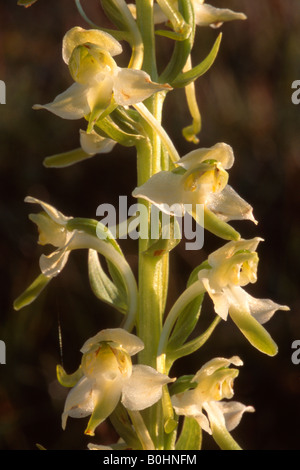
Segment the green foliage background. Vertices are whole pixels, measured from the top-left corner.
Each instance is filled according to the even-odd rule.
[[[31,110],[33,104],[49,102],[72,82],[61,56],[61,40],[67,30],[76,25],[86,27],[71,0],[40,1],[27,10],[17,6],[16,1],[0,2],[0,78],[7,83],[7,105],[0,105],[0,276],[0,337],[7,345],[7,365],[0,365],[0,449],[34,449],[37,442],[50,449],[84,449],[91,439],[83,436],[84,421],[70,419],[65,433],[61,430],[60,419],[66,393],[56,382],[55,365],[62,361],[69,372],[75,370],[80,359],[79,349],[85,339],[104,327],[119,326],[119,315],[93,297],[88,282],[86,253],[72,254],[63,275],[53,280],[46,292],[33,304],[18,312],[13,311],[12,302],[39,272],[38,259],[42,249],[36,245],[37,233],[27,216],[31,209],[23,201],[28,194],[48,201],[67,215],[95,217],[97,206],[103,202],[117,205],[119,195],[130,194],[136,183],[135,155],[133,150],[116,147],[114,152],[63,170],[45,169],[42,164],[43,157],[78,147],[80,122],[63,121],[47,112]],[[299,449],[300,391],[300,367],[291,363],[292,341],[300,338],[299,266],[300,262],[299,180],[300,172],[300,107],[291,103],[291,83],[300,78],[300,5],[298,0],[214,0],[214,5],[245,11],[249,20],[224,25],[220,53],[212,69],[195,83],[203,121],[199,144],[204,147],[223,141],[232,145],[237,160],[230,174],[230,183],[253,207],[260,224],[256,228],[249,222],[234,223],[245,238],[259,236],[266,240],[259,248],[260,261],[258,283],[247,289],[253,296],[269,298],[291,307],[291,312],[277,312],[267,326],[279,346],[279,354],[274,358],[265,357],[251,348],[231,322],[221,324],[205,347],[186,360],[181,360],[173,370],[173,377],[182,373],[194,373],[207,360],[215,356],[240,355],[245,364],[235,385],[235,398],[256,408],[256,414],[246,415],[234,435],[245,449]],[[222,243],[206,233],[204,249],[199,253],[184,251],[184,242],[177,247],[171,261],[169,306],[184,288],[189,272]],[[190,122],[183,91],[179,89],[167,97],[164,118],[165,126],[181,155],[195,148],[181,137],[181,129]],[[193,58],[195,64],[205,56],[216,37],[215,29],[198,29]],[[105,21],[98,1],[81,2],[95,22],[103,25]],[[109,443],[116,437],[108,422],[98,428],[94,442]],[[159,38],[159,62],[162,66],[171,54],[172,40]],[[135,242],[127,241],[122,245],[135,272],[137,263]],[[203,322],[212,318],[211,305],[207,302]],[[127,46],[118,64],[127,66]],[[214,449],[212,441],[205,436],[205,448]],[[62,333],[62,358],[58,334],[58,323]]]

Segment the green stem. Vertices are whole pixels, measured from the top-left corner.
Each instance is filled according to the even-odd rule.
[[[136,0],[136,7],[137,23],[142,36],[144,47],[144,55],[143,70],[147,72],[151,77],[153,81],[157,81],[158,78],[156,60],[156,50],[154,29],[153,12],[153,0]]]
[[[168,254],[158,258],[145,253],[148,247],[149,240],[140,238],[139,243],[139,287],[137,329],[137,333],[144,343],[144,349],[139,355],[139,362],[156,368],[156,353],[159,342],[162,326],[162,322],[165,306],[165,302],[168,285],[168,277],[169,273],[168,264]],[[145,139],[137,144],[137,162],[138,186],[144,183],[154,174],[161,170],[161,140],[155,129],[147,121],[143,123],[149,139]],[[164,422],[161,402],[146,410],[143,414],[146,425],[157,449],[163,449],[164,433],[163,426]],[[145,108],[160,125],[164,98],[164,93],[159,93],[147,100]],[[143,199],[138,201],[147,207],[147,223],[150,219],[151,204]]]

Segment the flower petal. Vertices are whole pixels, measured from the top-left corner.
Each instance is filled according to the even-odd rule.
[[[212,300],[214,304],[214,310],[223,320],[227,320],[230,303],[228,298],[224,290],[216,290],[211,287],[209,279],[205,276],[205,272],[199,271],[198,277],[202,282],[205,289]],[[205,271],[207,270],[202,270]]]
[[[266,323],[274,314],[277,310],[281,310],[288,311],[291,309],[287,306],[280,305],[276,303],[269,299],[258,299],[251,296],[247,293],[247,299],[251,314],[260,324]]]
[[[222,143],[218,143],[210,148],[203,148],[191,151],[179,160],[176,164],[188,170],[195,168],[201,163],[206,160],[215,160],[219,161],[224,169],[229,169],[233,166],[234,160],[234,156],[232,148],[228,144]]]
[[[47,277],[52,278],[58,275],[62,270],[66,264],[68,260],[70,253],[70,249],[69,251],[66,245],[64,248],[56,250],[49,255],[41,255],[40,260],[40,268],[43,274]]]
[[[27,196],[25,199],[25,202],[39,204],[52,220],[57,223],[62,225],[66,225],[67,222],[73,218],[74,217],[68,217],[63,214],[54,207],[49,204],[42,201],[31,196]]]
[[[242,239],[235,241],[231,241],[227,243],[220,248],[215,251],[208,256],[208,262],[211,267],[216,267],[225,261],[233,256],[236,252],[246,250],[252,252],[256,251],[258,245],[263,239],[259,237],[256,237],[248,240]]]
[[[73,120],[79,119],[90,113],[90,109],[88,101],[88,97],[89,87],[78,83],[74,83],[65,91],[60,94],[55,98],[53,102],[43,105],[37,104],[33,106],[33,109],[45,109],[60,117],[64,119],[68,119]]]
[[[183,216],[185,212],[183,204],[183,197],[181,187],[182,176],[168,171],[162,171],[155,174],[144,184],[134,190],[132,194],[134,197],[146,199],[157,206],[163,213],[179,216]]]
[[[199,382],[200,379],[201,381],[201,376],[203,376],[203,374],[207,375],[211,375],[218,370],[222,368],[226,368],[230,366],[232,364],[236,366],[242,366],[243,364],[242,360],[237,356],[234,356],[230,358],[229,359],[221,357],[215,358],[209,361],[201,367],[201,368],[195,375],[192,381],[195,382]]]
[[[223,415],[225,420],[225,424],[228,431],[231,431],[237,427],[240,422],[242,417],[245,412],[253,412],[256,410],[251,406],[246,406],[239,402],[233,401],[228,402],[222,401],[214,403],[214,408],[219,408]]]
[[[93,345],[100,342],[112,342],[116,343],[123,349],[131,356],[136,354],[144,348],[143,342],[136,336],[127,332],[127,331],[121,328],[116,328],[114,329],[106,329],[102,330],[92,337],[85,342],[80,351],[84,353],[88,352]]]
[[[243,199],[237,194],[231,186],[227,185],[220,193],[211,193],[209,199],[206,204],[208,209],[215,213],[220,219],[225,221],[234,220],[240,220],[247,219],[252,221],[257,224],[257,222],[253,216],[253,210],[251,206]]]
[[[86,30],[80,27],[74,27],[66,33],[63,39],[63,44],[62,53],[64,62],[68,64],[72,53],[74,48],[85,43],[92,43],[99,46],[106,51],[112,56],[119,55],[122,51],[122,47],[120,43],[114,38],[109,34],[103,31],[94,29]]]
[[[111,139],[102,137],[93,130],[90,134],[80,129],[80,143],[82,148],[84,152],[91,156],[97,154],[105,153],[109,153],[113,148],[115,146],[116,142]]]
[[[117,73],[114,78],[114,98],[117,104],[124,106],[135,104],[143,101],[158,91],[166,90],[167,91],[172,89],[168,84],[159,84],[151,81],[150,76],[146,72],[139,70],[123,68],[119,68]]]
[[[84,376],[78,383],[75,387],[72,388],[67,397],[65,404],[64,411],[62,415],[62,428],[65,429],[68,416],[76,418],[84,417],[90,415],[94,409],[96,401],[98,397],[99,393],[95,387],[95,381],[88,378]]]
[[[163,385],[175,381],[164,374],[160,373],[151,367],[143,365],[137,365],[132,367],[132,376],[124,383],[122,391],[122,402],[125,407],[131,410],[142,410],[151,406],[161,398]]]
[[[220,26],[223,22],[235,20],[243,20],[248,19],[244,13],[235,12],[229,9],[224,9],[216,8],[212,6],[196,0],[193,0],[193,4],[195,13],[195,21],[198,26],[212,26],[216,27]]]

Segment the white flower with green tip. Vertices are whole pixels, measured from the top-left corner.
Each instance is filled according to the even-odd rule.
[[[255,250],[262,239],[257,237],[249,240],[242,240],[229,242],[208,256],[208,263],[211,269],[203,269],[199,271],[198,276],[200,282],[213,301],[215,311],[222,319],[226,320],[229,315],[252,345],[261,351],[269,355],[275,355],[277,352],[277,346],[262,325],[270,319],[277,310],[289,310],[288,306],[282,306],[268,299],[257,299],[248,294],[242,287],[250,283],[255,283],[257,279],[257,274],[258,256]]]
[[[248,219],[256,223],[252,213],[252,207],[234,191],[232,187],[227,184],[228,180],[227,170],[232,167],[234,160],[232,148],[224,143],[218,143],[212,147],[194,150],[177,161],[178,168],[172,171],[162,171],[155,174],[144,184],[133,191],[132,196],[145,199],[156,205],[163,212],[181,217],[187,212],[191,214],[199,224],[203,224],[196,209],[198,205],[204,205],[204,226],[210,231],[206,218],[212,214],[221,222],[226,222],[232,220]],[[231,235],[229,231],[229,239],[240,238],[236,231]]]
[[[142,365],[132,365],[131,356],[136,354],[144,348],[143,342],[136,336],[122,329],[118,328],[103,330],[93,337],[86,341],[81,350],[83,355],[79,371],[81,376],[78,381],[78,374],[76,374],[76,382],[67,397],[62,418],[62,426],[64,430],[68,417],[78,418],[91,416],[84,434],[93,435],[96,428],[102,422],[113,412],[120,400],[127,409],[133,411],[142,410],[151,406],[162,397],[162,387],[174,380],[148,366]],[[70,387],[70,382],[67,374],[58,365],[58,377],[61,384]]]
[[[239,448],[238,444],[233,439],[229,432],[238,426],[244,412],[253,412],[254,408],[235,401],[223,401],[223,399],[230,399],[234,396],[233,386],[234,380],[237,376],[239,372],[237,369],[228,367],[232,364],[239,366],[244,365],[239,357],[235,356],[229,359],[223,358],[215,358],[205,364],[194,376],[191,383],[197,383],[196,387],[181,393],[177,394],[172,397],[172,404],[177,415],[181,415],[194,418],[198,423],[202,429],[211,434],[219,446],[223,449],[235,450]]]
[[[34,109],[45,109],[65,119],[79,119],[90,114],[90,129],[104,111],[112,104],[123,106],[127,106],[141,102],[158,91],[171,89],[170,85],[154,83],[145,71],[118,67],[113,57],[121,53],[122,49],[120,43],[109,34],[99,30],[86,30],[80,27],[74,27],[65,34],[63,41],[63,60],[68,66],[75,83],[62,93],[57,96],[54,101],[45,105],[35,105]]]

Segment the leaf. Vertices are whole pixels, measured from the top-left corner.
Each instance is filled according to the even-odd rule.
[[[21,6],[25,6],[23,7],[27,8],[29,7],[38,1],[36,0],[18,0],[17,5]]]
[[[191,417],[185,417],[182,430],[179,438],[176,444],[176,451],[183,450],[200,450],[202,443],[202,432],[201,428],[195,419]]]
[[[90,249],[88,256],[88,262],[89,278],[91,287],[96,297],[110,305],[114,306],[115,308],[125,314],[127,310],[126,297],[124,297],[124,292],[119,290],[118,288],[110,279],[106,274],[101,266],[98,254],[95,250]]]
[[[209,70],[209,69],[213,64],[217,56],[219,50],[220,44],[222,37],[222,33],[220,33],[211,50],[207,57],[199,64],[188,71],[180,74],[175,80],[169,84],[173,87],[184,87],[194,81]]]
[[[34,301],[47,285],[50,281],[52,277],[47,277],[43,274],[40,274],[26,290],[15,300],[13,305],[15,310],[19,310],[24,307],[28,305]]]

